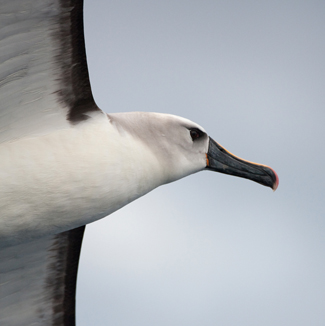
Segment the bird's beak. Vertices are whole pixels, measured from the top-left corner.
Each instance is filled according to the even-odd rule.
[[[209,138],[209,144],[208,153],[206,154],[207,160],[207,164],[206,169],[222,173],[236,176],[249,179],[265,186],[271,187],[274,191],[277,189],[279,182],[279,178],[274,170],[267,166],[258,164],[244,160],[232,154],[216,142],[211,138]]]

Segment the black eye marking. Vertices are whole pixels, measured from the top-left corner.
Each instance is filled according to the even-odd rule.
[[[190,128],[192,129],[188,129],[190,130],[190,134],[193,141],[194,141],[200,138],[204,133],[200,130],[197,128]]]

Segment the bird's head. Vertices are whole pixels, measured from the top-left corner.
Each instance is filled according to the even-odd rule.
[[[155,113],[134,112],[130,113],[113,114],[113,118],[122,128],[133,136],[138,138],[145,144],[156,157],[160,165],[161,172],[164,177],[163,183],[171,182],[202,170],[206,170],[218,172],[248,179],[269,187],[276,191],[279,181],[277,174],[274,170],[267,166],[244,160],[234,155],[221,146],[209,136],[203,128],[197,124],[189,120],[174,115]]]

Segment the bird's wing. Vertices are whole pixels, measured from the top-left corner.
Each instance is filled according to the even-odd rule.
[[[21,137],[40,134],[63,128],[69,128],[81,121],[87,120],[95,112],[101,112],[97,107],[93,99],[89,81],[85,50],[83,28],[83,0],[0,0],[0,7],[0,143],[17,139]]]
[[[70,326],[75,325],[75,299],[76,281],[80,251],[85,227],[83,226],[76,229],[28,243],[21,244],[5,248],[0,249],[0,325],[9,326],[42,325]]]
[[[93,99],[89,81],[85,51],[83,29],[83,0],[0,0],[0,143],[11,142],[22,137],[31,137],[65,128],[72,128],[77,124],[91,118],[97,113],[101,113]],[[77,268],[84,227],[31,242],[8,247],[0,243],[0,325],[74,325],[74,305]]]

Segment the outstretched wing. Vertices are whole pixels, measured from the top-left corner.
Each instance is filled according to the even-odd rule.
[[[0,0],[0,144],[23,137],[35,136],[65,128],[73,128],[76,124],[91,118],[93,114],[100,111],[93,100],[89,81],[85,51],[83,29],[83,0]],[[6,247],[0,243],[0,325],[12,326],[29,325],[75,325],[75,292],[78,263],[84,227],[76,229],[27,243]]]
[[[75,302],[76,282],[80,250],[85,226],[32,242],[0,249],[0,325],[11,326],[42,325],[71,326],[75,325]]]
[[[93,99],[88,75],[83,32],[83,0],[0,0],[0,143],[25,136],[49,132],[54,129],[69,128],[81,121],[88,119],[93,111],[101,112],[97,107]]]

